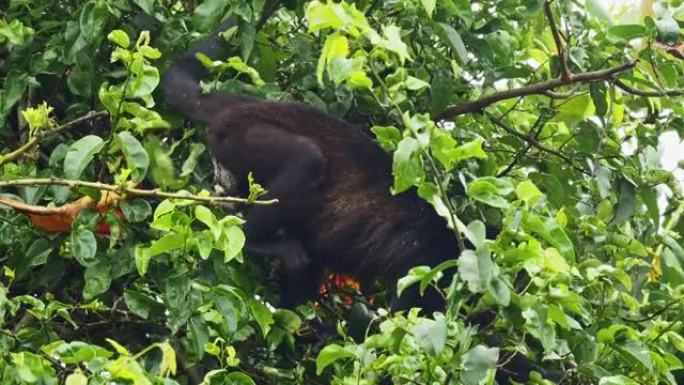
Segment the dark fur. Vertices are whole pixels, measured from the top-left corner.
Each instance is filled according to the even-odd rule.
[[[257,181],[265,185],[269,198],[278,198],[281,202],[274,206],[252,208],[248,211],[246,229],[249,249],[279,255],[282,267],[282,306],[292,306],[317,295],[316,286],[324,268],[354,275],[367,284],[377,277],[393,284],[413,266],[422,265],[434,266],[447,259],[458,257],[459,251],[454,234],[432,208],[412,191],[393,196],[388,192],[392,183],[390,157],[363,131],[305,104],[293,102],[270,102],[239,96],[215,93],[200,96],[198,82],[205,72],[193,56],[196,51],[216,57],[226,54],[215,36],[200,42],[170,68],[165,77],[164,87],[168,103],[193,118],[207,123],[209,144],[217,159],[238,178],[244,193],[247,173],[252,171]],[[427,309],[438,309],[444,304],[433,292],[429,298],[420,298],[415,288],[391,302],[394,310],[417,306]],[[521,374],[516,379],[526,378],[532,363],[514,363]]]

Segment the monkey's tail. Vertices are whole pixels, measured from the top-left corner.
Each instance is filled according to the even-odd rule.
[[[208,72],[196,57],[196,53],[202,53],[213,59],[222,58],[228,54],[228,47],[221,37],[220,33],[236,25],[235,17],[230,17],[221,23],[217,29],[206,37],[191,45],[189,49],[183,56],[173,63],[164,75],[162,86],[166,102],[171,106],[190,117],[202,120],[203,115],[200,107],[200,81]]]

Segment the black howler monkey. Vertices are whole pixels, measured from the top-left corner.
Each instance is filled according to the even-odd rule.
[[[200,94],[199,80],[207,73],[195,56],[198,51],[216,59],[226,53],[218,34],[214,34],[196,44],[166,72],[163,86],[167,103],[190,117],[207,124],[209,145],[219,162],[234,174],[244,190],[247,173],[252,171],[259,182],[265,184],[269,198],[280,199],[277,205],[252,207],[247,214],[245,227],[249,249],[278,255],[281,261],[281,306],[291,307],[317,295],[317,285],[325,268],[357,276],[363,284],[379,277],[393,284],[413,266],[422,265],[433,266],[460,253],[455,236],[433,209],[412,190],[393,197],[389,191],[392,184],[390,157],[363,131],[305,104],[293,102],[273,102],[222,93]],[[395,298],[390,305],[394,310],[417,306],[427,309],[437,309],[444,304],[434,292],[431,298],[420,298],[416,290],[409,290],[400,298]],[[498,379],[525,379],[533,366],[525,357],[520,356],[508,365],[516,374],[499,371]],[[224,31],[230,24],[229,20],[219,28]]]
[[[200,94],[199,81],[206,71],[194,55],[199,52],[215,57],[225,51],[218,37],[212,36],[198,43],[166,72],[164,86],[167,103],[194,119],[206,123],[210,148],[220,163],[234,174],[238,181],[245,182],[250,170],[269,193],[266,198],[278,198],[278,205],[254,207],[248,210],[245,227],[249,250],[279,254],[285,277],[281,294],[283,306],[290,307],[316,295],[318,282],[324,268],[358,277],[363,284],[378,276],[393,282],[407,273],[409,268],[419,265],[435,265],[449,258],[455,258],[459,252],[454,233],[446,227],[445,221],[413,191],[392,197],[389,192],[392,182],[390,157],[364,132],[311,106],[295,102],[272,102],[241,96],[220,93]],[[391,305],[396,309],[419,304],[423,307],[440,308],[440,303],[426,303],[408,294]]]

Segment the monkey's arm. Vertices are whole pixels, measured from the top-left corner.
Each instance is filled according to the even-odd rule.
[[[320,270],[319,266],[313,264],[296,232],[297,225],[307,218],[313,210],[312,203],[321,199],[313,199],[319,194],[326,175],[327,161],[319,147],[311,140],[267,124],[252,124],[242,129],[245,136],[241,137],[237,128],[230,131],[225,126],[214,131],[213,151],[228,169],[240,169],[241,178],[244,178],[247,171],[253,171],[257,179],[266,178],[267,199],[279,199],[278,203],[271,206],[255,206],[249,210],[246,217],[245,232],[247,236],[247,250],[256,253],[277,256],[281,263],[281,306],[292,307],[315,296]],[[277,232],[284,228],[291,230],[283,237]],[[234,118],[235,122],[243,118]]]

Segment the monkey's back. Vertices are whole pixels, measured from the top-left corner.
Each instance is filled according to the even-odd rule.
[[[315,263],[364,278],[383,272],[391,276],[403,275],[409,267],[420,264],[435,264],[448,257],[455,257],[457,252],[454,236],[445,223],[426,202],[419,198],[413,190],[394,196],[390,194],[392,165],[390,156],[381,150],[371,137],[359,128],[332,117],[311,106],[295,102],[269,102],[253,99],[216,95],[212,95],[210,105],[222,111],[221,121],[209,128],[211,135],[229,134],[237,138],[254,125],[268,125],[310,140],[319,148],[326,160],[326,174],[320,188],[308,198],[306,210],[297,224],[311,258]],[[243,180],[247,171],[263,170],[261,177],[277,174],[276,168],[287,163],[289,154],[275,150],[264,154],[236,154],[229,168],[239,172],[238,178]],[[227,158],[231,154],[216,154]]]

